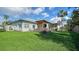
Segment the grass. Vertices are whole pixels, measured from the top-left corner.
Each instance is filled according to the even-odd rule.
[[[72,33],[68,32],[57,32],[53,33],[51,32],[44,34],[37,32],[0,32],[0,51],[67,51],[71,50],[69,51],[74,50],[72,51],[77,50],[78,50],[78,48],[77,43],[79,45],[77,42],[79,41],[78,39],[79,37],[78,36],[79,34],[74,35],[76,34],[74,33],[70,32]]]

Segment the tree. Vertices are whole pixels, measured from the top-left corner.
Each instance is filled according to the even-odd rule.
[[[6,30],[6,28],[5,28],[8,23],[8,20],[9,16],[8,15],[4,15],[3,17],[4,19],[2,25],[3,23],[3,29]]]
[[[68,19],[70,20],[67,20],[67,27],[68,31],[72,31],[72,26],[71,22],[72,24],[72,19]]]
[[[64,21],[64,16],[67,16],[67,11],[61,10],[58,12],[58,17],[61,17],[63,19],[60,21]]]
[[[58,12],[58,16],[61,17],[63,17],[67,15],[67,11],[61,10]]]
[[[71,32],[73,28],[77,25],[79,25],[79,8],[75,8],[75,10],[73,10],[71,18],[73,19],[69,20],[68,19],[68,24],[70,28]]]
[[[59,31],[61,28],[63,30],[64,29],[64,25],[63,22],[65,21],[64,16],[67,16],[67,11],[63,10],[59,10],[58,15],[58,17],[61,17],[61,21],[60,19],[57,23],[58,25],[62,24],[62,28],[59,27]]]

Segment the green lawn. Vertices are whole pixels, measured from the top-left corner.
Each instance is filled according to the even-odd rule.
[[[69,50],[67,51],[72,50],[78,50],[78,46],[76,45],[79,43],[77,43],[79,40],[78,41],[79,36],[78,38],[79,34],[77,34],[66,32],[56,32],[52,33],[52,32],[45,34],[44,34],[37,32],[0,32],[0,51],[65,51]]]

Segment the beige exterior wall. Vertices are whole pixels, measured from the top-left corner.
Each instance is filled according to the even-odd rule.
[[[28,31],[32,31],[36,29],[37,29],[37,25],[35,24],[23,22],[18,22],[16,23],[15,23],[11,25],[7,25],[6,27],[6,31],[20,31],[24,32]],[[36,28],[33,28],[33,24],[35,27]],[[20,25],[22,27],[19,27],[19,23]]]
[[[42,31],[46,29],[49,31],[50,27],[50,24],[49,23],[43,23],[43,24],[39,24],[37,25],[38,31]],[[44,28],[44,24],[45,24],[46,24],[46,28]]]
[[[37,25],[36,24],[28,23],[22,23],[22,31],[32,31],[36,29],[37,27]],[[35,28],[32,27],[35,26]]]

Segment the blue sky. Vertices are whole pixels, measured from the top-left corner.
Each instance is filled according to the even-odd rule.
[[[70,17],[72,12],[75,8],[73,7],[69,9],[66,7],[0,7],[0,21],[4,20],[3,19],[3,15],[8,15],[9,16],[9,20],[14,21],[14,20],[23,19],[32,18],[30,19],[36,20],[45,19],[49,21],[54,17],[56,17],[58,12],[60,11],[58,10],[62,10],[62,9],[66,11],[68,11],[68,13],[67,17]]]

